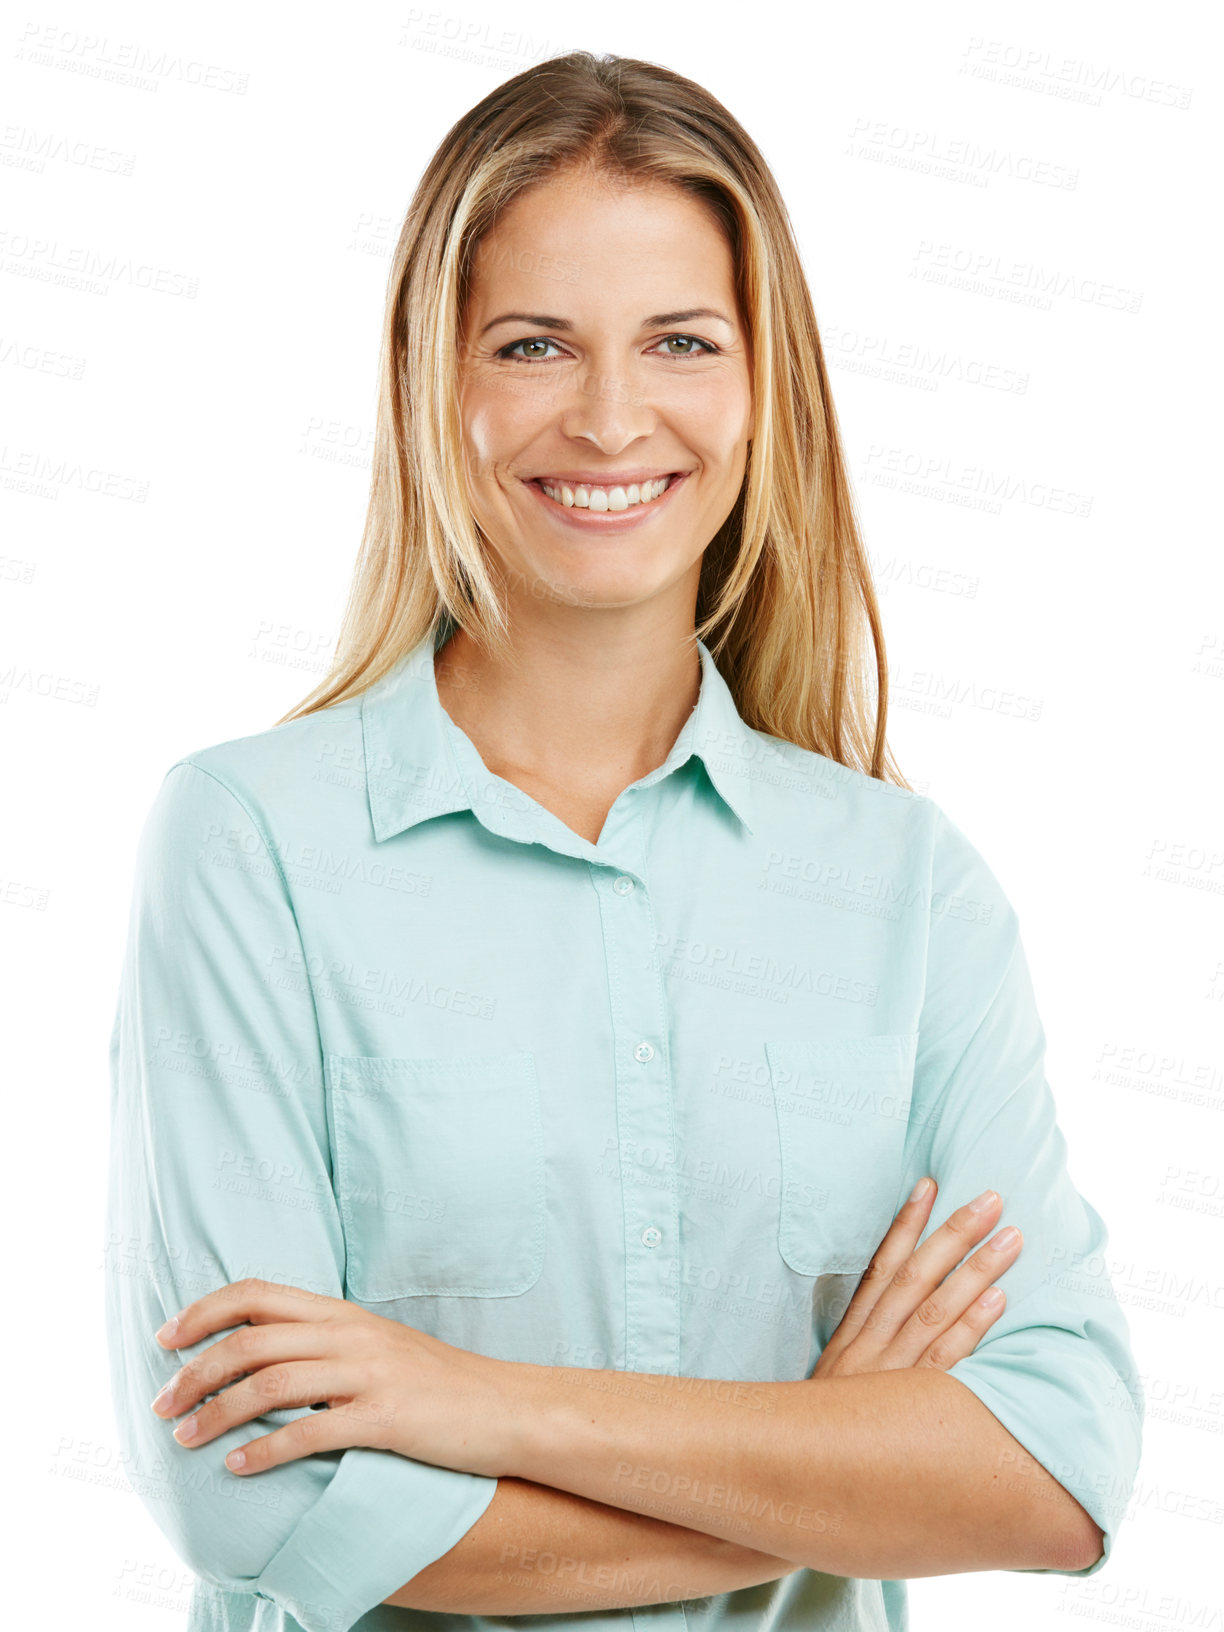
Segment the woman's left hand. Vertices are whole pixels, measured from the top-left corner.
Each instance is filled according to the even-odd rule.
[[[215,1391],[222,1390],[174,1429],[176,1439],[190,1449],[206,1443],[235,1426],[270,1411],[327,1402],[330,1408],[302,1417],[231,1452],[225,1462],[235,1473],[255,1473],[306,1455],[357,1446],[386,1449],[428,1463],[492,1477],[508,1475],[517,1418],[516,1365],[459,1348],[349,1302],[269,1281],[249,1277],[213,1291],[181,1310],[174,1334],[155,1334],[169,1348],[197,1343],[212,1331],[239,1327],[185,1364],[153,1404],[158,1415],[175,1418]]]

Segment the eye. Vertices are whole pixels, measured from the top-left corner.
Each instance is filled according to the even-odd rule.
[[[531,356],[516,356],[520,348],[529,345],[557,347],[559,343],[545,337],[533,336],[504,346],[495,353],[495,357],[501,360],[524,361],[548,361],[553,359],[539,355]],[[718,353],[715,345],[698,337],[680,334],[672,334],[664,337],[658,344],[664,345],[677,340],[685,344],[702,348],[701,350],[671,351],[664,354],[680,359]]]
[[[704,348],[704,352],[689,351],[680,353],[676,352],[667,353],[668,355],[681,357],[696,356],[704,354],[713,354],[719,349],[711,343],[694,336],[688,335],[673,334],[665,337],[659,344],[665,344],[673,340],[678,340]]]
[[[495,353],[496,357],[500,359],[523,360],[528,361],[537,360],[534,358],[513,358],[512,354],[521,346],[531,345],[548,346],[556,345],[556,342],[537,336],[524,339],[502,348]]]

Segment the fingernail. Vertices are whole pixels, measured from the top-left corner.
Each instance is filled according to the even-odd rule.
[[[990,1245],[993,1249],[1001,1251],[1007,1249],[1018,1239],[1019,1233],[1015,1226],[1009,1225],[992,1238]]]
[[[999,1289],[992,1287],[985,1291],[979,1298],[979,1304],[988,1309],[996,1308],[1003,1300],[1004,1293]]]
[[[970,1209],[978,1214],[987,1211],[994,1203],[998,1199],[997,1194],[993,1189],[987,1189],[970,1204]]]
[[[931,1186],[931,1180],[927,1177],[921,1177],[915,1186],[909,1198],[910,1202],[917,1202],[924,1198]]]
[[[169,1320],[154,1334],[158,1340],[169,1340],[176,1335],[180,1323],[176,1315]]]
[[[199,1429],[199,1423],[195,1417],[190,1417],[174,1430],[174,1436],[181,1444],[196,1437]]]
[[[174,1391],[173,1383],[171,1382],[163,1386],[151,1403],[151,1408],[155,1411],[157,1411],[167,1404]]]

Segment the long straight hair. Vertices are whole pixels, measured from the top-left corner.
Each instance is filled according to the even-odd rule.
[[[564,172],[625,186],[672,185],[704,204],[731,249],[737,297],[750,335],[755,423],[743,483],[731,512],[703,553],[694,633],[706,642],[748,726],[906,788],[886,745],[887,667],[879,610],[861,537],[813,305],[785,205],[763,155],[729,111],[703,87],[661,66],[637,59],[579,51],[550,58],[499,85],[453,125],[430,160],[409,206],[392,258],[381,341],[376,432],[367,516],[332,665],[315,689],[277,724],[361,694],[421,640],[453,621],[490,652],[508,654],[508,623],[464,486],[457,385],[458,363],[474,255],[501,213],[523,190]]]

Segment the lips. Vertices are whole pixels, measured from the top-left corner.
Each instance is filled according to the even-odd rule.
[[[588,509],[595,513],[618,513],[654,504],[662,499],[676,480],[673,475],[607,485],[581,481],[539,479],[538,486],[547,496],[549,500],[566,508]]]
[[[658,498],[630,505],[622,510],[594,510],[579,506],[567,507],[545,493],[545,481],[550,488],[554,486],[553,480],[540,477],[525,479],[523,484],[535,490],[541,503],[547,507],[550,515],[562,523],[590,532],[617,532],[644,524],[661,507],[667,508],[673,501],[673,495],[681,489],[690,471],[677,471],[669,474],[668,485]],[[602,485],[560,478],[556,485],[575,488]],[[616,482],[609,486],[632,486],[632,483]]]

